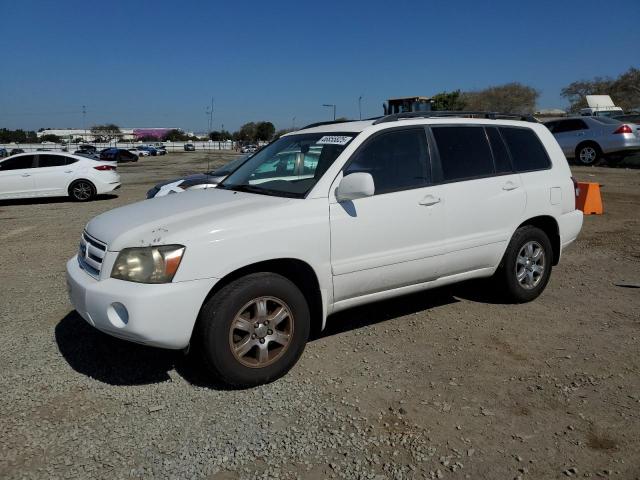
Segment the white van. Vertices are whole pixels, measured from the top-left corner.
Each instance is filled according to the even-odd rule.
[[[329,314],[350,307],[473,278],[492,277],[506,298],[514,302],[532,301],[544,290],[564,248],[576,239],[582,225],[582,214],[575,206],[575,187],[568,164],[556,140],[543,124],[492,118],[444,118],[430,113],[390,115],[376,120],[314,125],[284,136],[262,149],[213,189],[191,191],[133,204],[104,213],[89,222],[81,237],[79,253],[66,264],[70,300],[86,322],[111,335],[135,342],[173,349],[194,346],[213,375],[234,386],[249,386],[271,381],[288,372],[302,353],[312,325],[323,328]]]

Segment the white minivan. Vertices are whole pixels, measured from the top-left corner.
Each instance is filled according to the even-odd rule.
[[[322,329],[329,314],[354,306],[473,278],[492,277],[506,298],[514,302],[532,301],[544,290],[564,248],[576,239],[582,225],[582,213],[575,207],[575,187],[565,156],[551,133],[541,124],[494,118],[439,117],[428,113],[394,114],[376,120],[319,124],[285,135],[250,158],[216,187],[148,200],[106,212],[90,221],[82,234],[79,253],[67,263],[68,292],[73,306],[88,323],[111,335],[138,343],[179,350],[191,345],[214,376],[231,385],[245,387],[271,381],[286,373],[301,356],[312,325]],[[283,152],[296,161],[276,162]]]

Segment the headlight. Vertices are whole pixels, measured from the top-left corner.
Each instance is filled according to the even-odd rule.
[[[141,283],[167,283],[171,282],[180,264],[185,248],[183,245],[164,245],[166,246],[126,248],[119,253],[111,273],[112,278]]]

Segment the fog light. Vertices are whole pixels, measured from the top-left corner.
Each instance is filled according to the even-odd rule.
[[[107,314],[108,318],[112,325],[118,328],[122,328],[126,326],[129,320],[129,315],[127,310],[125,306],[119,302],[115,302],[110,304],[107,310]]]

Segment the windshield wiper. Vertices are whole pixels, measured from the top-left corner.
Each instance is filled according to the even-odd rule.
[[[218,186],[218,188],[223,188],[229,190],[241,192],[253,193],[274,196],[293,198],[299,198],[299,194],[293,192],[289,192],[271,189],[262,188],[257,186],[245,184],[239,185],[230,185],[228,186],[223,184]]]

